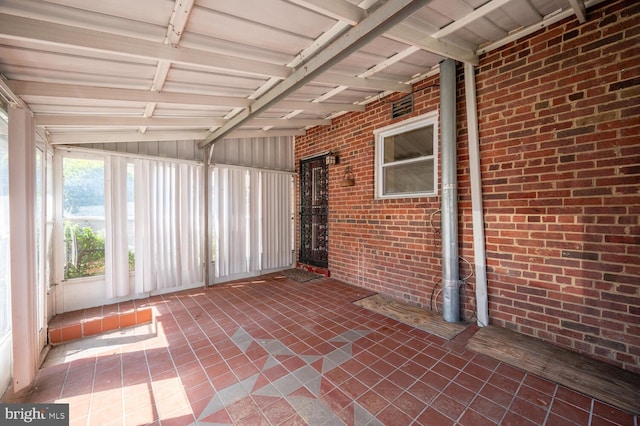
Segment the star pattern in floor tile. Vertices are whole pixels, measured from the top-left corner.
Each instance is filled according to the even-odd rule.
[[[227,387],[218,390],[193,425],[221,425],[234,423],[234,406],[252,406],[255,397],[283,398],[307,424],[344,424],[337,414],[320,399],[321,387],[323,376],[351,359],[353,355],[352,347],[353,343],[369,334],[370,330],[349,330],[328,340],[327,344],[319,345],[313,349],[314,353],[298,354],[278,339],[256,339],[241,327],[230,338],[245,355],[252,347],[259,346],[269,355],[260,372]],[[377,424],[376,417],[355,401],[352,414],[358,424]],[[283,362],[298,366],[275,380],[259,380],[263,374],[282,366]],[[290,362],[297,359],[298,363]]]
[[[470,426],[504,424],[532,425],[639,424],[639,417],[507,364],[467,349],[464,341],[453,342],[353,304],[372,293],[326,277],[302,284],[274,274],[254,279],[138,300],[136,306],[151,306],[155,312],[155,325],[117,331],[54,347],[42,367],[26,402],[70,404],[70,426],[146,424],[151,426],[186,425],[314,425],[343,426],[416,424]],[[93,317],[94,309],[84,313]],[[112,313],[113,306],[102,309]]]

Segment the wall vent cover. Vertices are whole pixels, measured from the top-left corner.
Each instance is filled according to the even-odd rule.
[[[392,102],[391,111],[391,118],[394,119],[413,112],[413,94],[408,94],[408,95],[396,101]]]

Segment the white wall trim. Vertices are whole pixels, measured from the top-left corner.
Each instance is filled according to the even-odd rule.
[[[37,325],[36,270],[35,223],[35,122],[31,113],[27,110],[14,107],[9,107],[9,163],[10,187],[11,261],[11,289],[13,356],[13,389],[16,394],[28,388],[32,383],[37,372],[39,355]]]

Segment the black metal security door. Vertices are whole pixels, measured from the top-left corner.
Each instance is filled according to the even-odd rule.
[[[299,262],[321,267],[328,267],[328,169],[324,155],[300,161],[300,249]]]

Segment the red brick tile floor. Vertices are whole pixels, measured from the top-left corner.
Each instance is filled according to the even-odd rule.
[[[39,373],[27,401],[70,403],[70,425],[190,425],[236,424],[241,425],[497,425],[640,425],[638,417],[489,357],[469,351],[464,347],[357,306],[351,303],[372,293],[325,277],[301,284],[273,273],[259,278],[155,297],[144,301],[156,310],[156,323],[104,334],[53,348]]]

